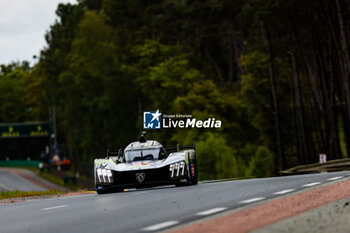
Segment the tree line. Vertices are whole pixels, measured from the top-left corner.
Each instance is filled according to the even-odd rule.
[[[191,114],[199,119],[215,118],[222,120],[222,129],[171,129],[149,132],[150,136],[169,146],[197,142],[200,178],[205,179],[252,176],[268,176],[277,175],[279,171],[296,165],[317,162],[320,153],[326,153],[329,160],[347,157],[350,150],[350,61],[349,50],[350,28],[350,3],[345,0],[286,1],[240,0],[183,1],[171,0],[146,1],[96,0],[79,0],[77,4],[59,4],[56,13],[58,18],[45,35],[47,45],[41,52],[38,63],[33,67],[17,64],[2,65],[0,77],[0,122],[47,119],[49,106],[56,106],[59,140],[68,146],[75,169],[90,175],[92,160],[97,154],[103,154],[106,148],[117,149],[136,139],[142,129],[142,111],[159,109],[164,113],[174,114],[178,113]],[[18,87],[23,95],[18,94],[18,105],[8,99],[10,85]],[[24,113],[21,109],[31,107],[30,113]]]

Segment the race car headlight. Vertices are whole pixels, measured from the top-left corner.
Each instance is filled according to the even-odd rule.
[[[181,162],[180,165],[180,167],[179,172],[181,169],[181,174],[183,177],[185,170],[185,162]]]
[[[185,172],[185,162],[183,161],[176,163],[170,165],[169,167],[170,177],[172,178],[176,177],[183,176]]]
[[[97,169],[97,174],[98,176],[102,175],[102,169]]]
[[[173,177],[174,173],[174,164],[171,164],[169,168],[170,173],[170,177]]]
[[[111,170],[105,169],[100,169],[100,168],[96,170],[98,181],[101,183],[112,183],[113,181],[113,174]]]
[[[112,175],[112,174],[111,170],[107,170],[107,172],[106,172],[108,177],[111,177]]]

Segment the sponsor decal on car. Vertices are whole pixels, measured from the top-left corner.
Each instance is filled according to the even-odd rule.
[[[151,163],[149,162],[142,162],[138,163],[132,163],[132,167],[135,168],[137,168],[149,165]]]
[[[102,159],[100,160],[99,161],[97,164],[98,167],[106,167],[108,164],[109,160]]]

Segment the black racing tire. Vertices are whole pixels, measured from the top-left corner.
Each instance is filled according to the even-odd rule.
[[[97,194],[100,194],[98,195],[103,194],[109,193],[108,192],[109,190],[102,189],[98,189],[97,191],[96,189]]]
[[[197,177],[192,177],[191,180],[191,185],[197,185],[198,183]]]
[[[195,175],[193,177],[192,175],[190,179],[191,181],[191,185],[197,185],[198,183],[198,172],[197,168],[198,169],[196,161],[195,161],[194,165],[195,173],[194,171]]]
[[[197,185],[198,183],[198,170],[196,156],[194,153],[194,158],[190,159],[189,162],[190,162],[189,181],[190,185]],[[192,171],[192,166],[194,170],[194,172],[192,172]]]
[[[179,182],[175,183],[175,186],[178,187],[190,186],[191,184],[191,182],[189,181],[187,182]]]
[[[196,185],[198,184],[197,175],[196,170],[197,172],[197,168],[195,165],[195,176],[190,175],[192,174],[187,173],[188,175],[188,181],[186,182],[181,182],[179,181],[175,183],[175,186],[178,187],[182,187],[187,186]]]

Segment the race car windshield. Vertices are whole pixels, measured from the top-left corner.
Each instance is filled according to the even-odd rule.
[[[159,154],[160,150],[159,148],[153,148],[151,149],[133,150],[129,150],[125,152],[125,158],[126,162],[130,162],[148,160],[153,160],[158,159]]]

